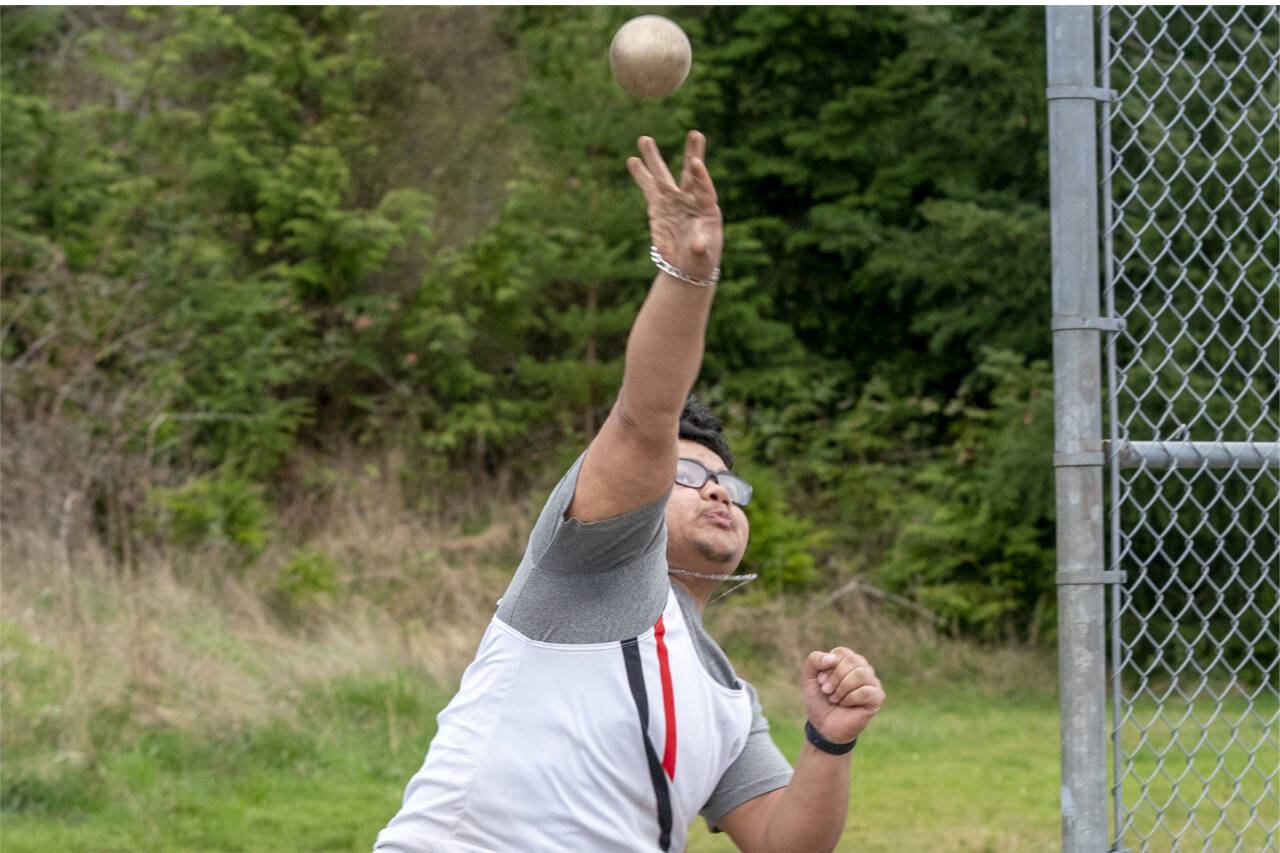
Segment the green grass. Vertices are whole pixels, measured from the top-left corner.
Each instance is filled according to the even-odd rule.
[[[1252,702],[1241,695],[1230,695],[1220,700],[1171,698],[1159,704],[1149,698],[1136,702],[1121,731],[1123,795],[1127,818],[1122,840],[1130,850],[1158,852],[1179,848],[1185,850],[1227,850],[1260,851],[1276,848],[1275,826],[1280,825],[1280,790],[1277,786],[1277,769],[1280,765],[1280,741],[1276,732],[1277,702],[1273,694],[1257,696]]]
[[[3,806],[0,841],[5,851],[368,851],[375,835],[397,809],[404,784],[420,764],[447,694],[411,672],[337,680],[315,687],[297,700],[298,718],[197,735],[166,726],[139,727],[123,713],[101,713],[90,722],[90,754],[60,752],[47,709],[62,682],[56,659],[41,660],[20,638],[10,637],[6,648],[29,663],[5,673],[22,679],[27,689],[17,694],[9,681],[4,722]],[[863,852],[921,850],[937,853],[1017,853],[1058,849],[1060,841],[1057,699],[1043,692],[937,685],[903,696],[899,690],[860,741],[854,757],[850,814],[839,850]],[[1210,741],[1257,743],[1275,711],[1273,699],[1242,717],[1234,699],[1222,720],[1210,725]],[[801,721],[774,716],[774,736],[792,760],[802,745]],[[725,835],[709,835],[700,819],[692,829],[688,853],[733,850]],[[1168,746],[1176,733],[1155,725],[1149,734],[1153,748]],[[1139,754],[1135,767],[1145,778],[1154,772],[1153,749]],[[1168,794],[1158,773],[1147,794],[1155,802]],[[1275,796],[1259,810],[1263,823],[1275,824]],[[1155,833],[1148,850],[1172,850],[1168,835]],[[1220,800],[1231,786],[1218,775],[1208,788]],[[1275,749],[1264,744],[1265,773],[1275,774]],[[1214,834],[1210,849],[1230,849],[1233,836]],[[1264,850],[1262,836],[1247,835],[1242,850]],[[1199,753],[1191,761],[1206,775],[1215,763]],[[1177,730],[1178,742],[1190,748],[1196,739],[1187,727]],[[1226,765],[1238,769],[1244,752],[1228,750]],[[1217,808],[1204,805],[1190,810],[1205,820]],[[1155,709],[1139,706],[1145,723]]]
[[[163,727],[103,732],[104,746],[92,762],[70,762],[61,772],[49,762],[24,761],[7,748],[3,784],[4,810],[0,841],[5,852],[54,850],[107,851],[368,851],[378,829],[395,811],[405,782],[418,766],[434,728],[434,716],[449,697],[409,673],[389,677],[345,680],[303,696],[298,721],[278,721],[202,737]],[[109,745],[126,738],[128,746]]]
[[[852,766],[850,813],[838,850],[877,853],[881,851],[1038,851],[1055,849],[1059,843],[1058,793],[1059,789],[1057,703],[1053,697],[1012,698],[957,689],[956,695],[933,694],[892,699],[859,741]],[[793,762],[803,742],[802,728],[795,722],[774,720],[774,739]],[[723,835],[709,836],[700,820],[691,832],[690,853],[711,853],[736,849]]]
[[[90,766],[70,764],[61,772],[45,767],[42,775],[18,758],[4,773],[3,849],[8,852],[60,849],[91,851],[364,851],[398,806],[404,783],[419,765],[446,695],[404,673],[392,677],[347,680],[305,696],[300,718],[202,738],[162,727],[127,733],[103,724],[103,747]],[[1026,850],[1051,848],[1056,841],[1057,744],[1056,705],[1051,698],[1015,701],[973,694],[905,699],[888,707],[857,747],[851,813],[841,850]],[[775,720],[775,738],[791,758],[800,748],[803,733],[795,721]],[[732,850],[723,836],[709,838],[700,820],[694,828],[689,851]],[[129,746],[110,746],[127,737]]]

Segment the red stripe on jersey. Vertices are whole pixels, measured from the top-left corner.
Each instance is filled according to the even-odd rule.
[[[662,617],[660,615],[655,625],[655,636],[663,694],[663,701],[665,720],[665,741],[662,765],[669,779],[674,780],[676,757],[676,721],[672,681],[667,648],[664,641],[665,630]]]

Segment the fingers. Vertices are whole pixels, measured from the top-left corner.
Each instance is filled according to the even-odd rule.
[[[636,183],[645,195],[645,199],[651,201],[655,191],[653,178],[640,158],[633,156],[627,159],[627,167]]]
[[[838,647],[829,653],[813,652],[806,661],[806,669],[812,661],[816,681],[819,689],[830,703],[851,707],[866,705],[877,707],[883,700],[883,693],[879,679],[865,658],[844,647]]]
[[[857,701],[859,697],[869,700],[880,688],[879,681],[870,667],[856,667],[837,682],[824,685],[832,689],[826,691],[828,700],[834,704],[841,704],[847,707],[866,703]]]
[[[656,142],[652,137],[641,136],[636,143],[642,157],[634,166],[630,158],[627,165],[639,184],[643,179],[636,171],[636,166],[640,166],[651,179],[650,186],[666,190],[677,189],[694,192],[701,202],[706,197],[714,204],[716,198],[714,189],[705,165],[705,136],[697,130],[690,130],[686,138],[680,181],[677,185],[662,157]]]
[[[686,142],[685,157],[691,159],[705,159],[705,150],[706,140],[704,135],[700,132],[696,130],[690,130],[687,135]]]
[[[646,136],[641,136],[638,140],[637,145],[640,151],[644,166],[653,179],[655,187],[662,189],[676,189],[676,184],[653,138]]]
[[[691,165],[696,160],[705,163],[705,136],[696,130],[690,130],[686,137],[680,185],[682,189],[689,189],[689,183],[691,176]]]
[[[640,156],[628,158],[627,167],[648,202],[652,234],[656,222],[660,223],[660,230],[680,237],[678,251],[688,253],[696,263],[701,263],[700,259],[719,249],[721,218],[715,189],[703,159],[706,141],[701,133],[695,130],[686,135],[680,186],[675,183],[654,139],[648,136],[640,136],[636,143]],[[663,241],[655,237],[654,245],[662,245]]]
[[[806,658],[802,666],[802,680],[807,681],[815,680],[825,671],[836,665],[838,659],[834,653],[818,651],[813,651]]]
[[[704,210],[709,210],[717,205],[717,194],[704,162],[696,157],[688,163],[686,167],[687,178],[682,185],[683,189],[692,195],[700,208]]]
[[[840,706],[850,708],[859,707],[877,710],[881,707],[884,701],[884,693],[882,688],[877,685],[864,685],[847,694],[837,702]]]

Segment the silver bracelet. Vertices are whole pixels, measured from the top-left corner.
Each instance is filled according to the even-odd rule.
[[[684,272],[664,259],[656,246],[651,245],[650,256],[653,263],[662,271],[675,278],[700,287],[712,287],[718,282],[721,272],[719,267],[714,268],[709,279],[697,279]]]

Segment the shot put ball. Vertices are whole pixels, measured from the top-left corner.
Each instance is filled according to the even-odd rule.
[[[629,93],[643,97],[663,97],[676,91],[686,78],[691,67],[692,51],[688,38],[674,21],[660,15],[642,15],[628,21],[619,28],[612,41],[609,53],[610,67],[617,82]]]

